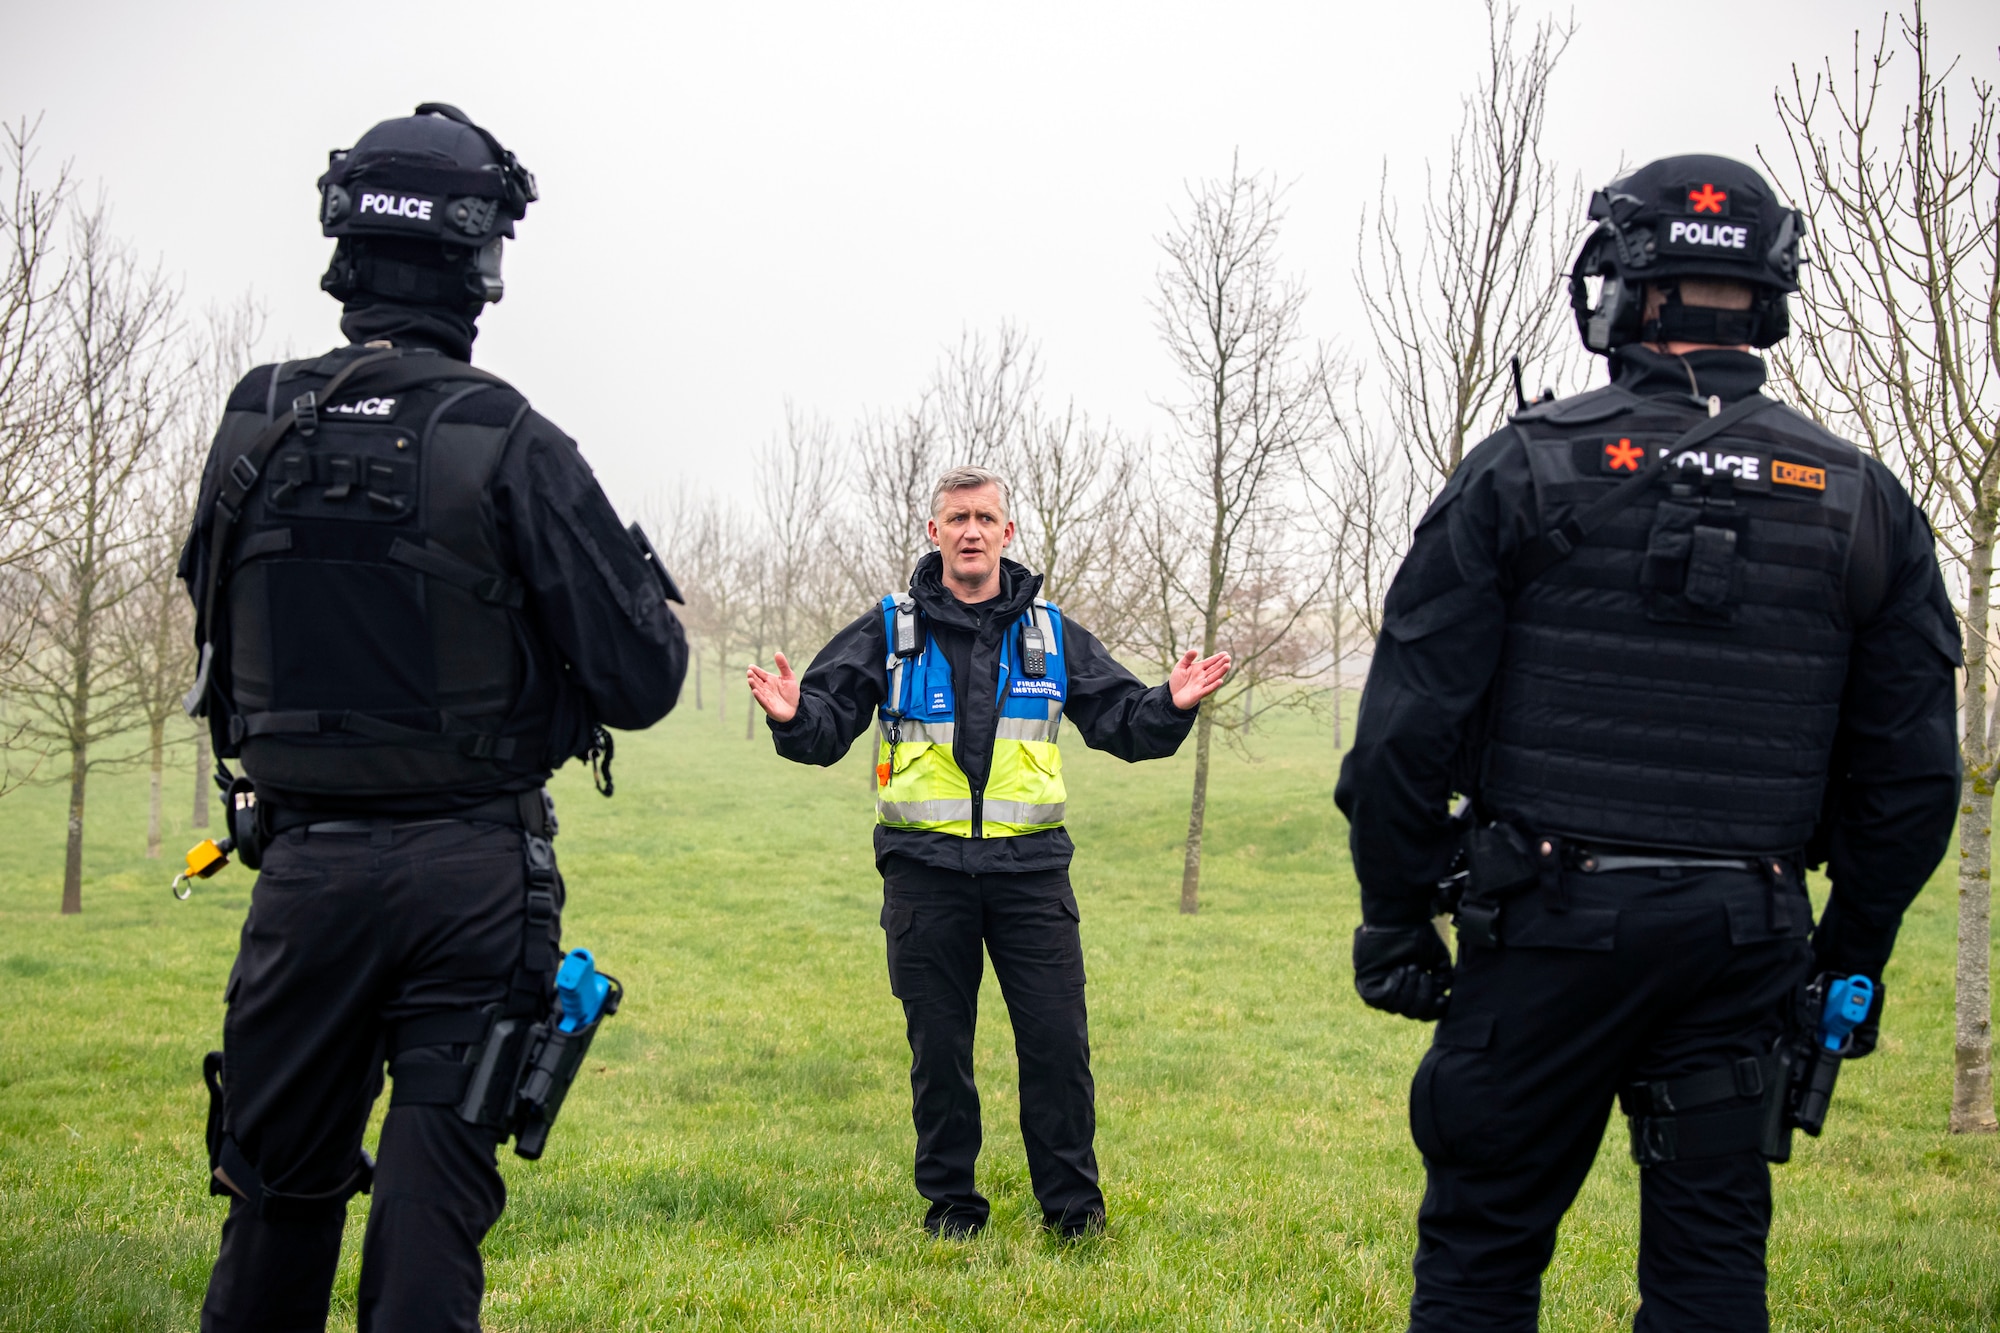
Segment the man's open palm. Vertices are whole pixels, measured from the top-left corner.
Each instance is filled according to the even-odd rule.
[[[1226,651],[1198,661],[1194,650],[1189,650],[1177,662],[1170,675],[1169,686],[1174,705],[1184,711],[1191,710],[1203,699],[1220,687],[1227,676],[1232,661]]]
[[[799,697],[799,683],[784,654],[780,651],[776,656],[777,674],[766,671],[753,663],[747,670],[748,685],[755,701],[770,718],[780,723],[790,722],[797,714]]]

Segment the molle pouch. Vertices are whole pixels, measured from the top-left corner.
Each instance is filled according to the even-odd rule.
[[[1692,547],[1682,594],[1690,604],[1710,613],[1725,614],[1735,601],[1739,574],[1736,553],[1738,535],[1734,529],[1697,524],[1692,531]]]
[[[1677,595],[1683,590],[1694,542],[1694,532],[1703,511],[1699,503],[1675,499],[1661,502],[1657,507],[1640,574],[1640,586],[1654,595]]]
[[[1494,947],[1500,943],[1500,919],[1505,901],[1539,880],[1537,864],[1520,832],[1508,824],[1495,824],[1471,830],[1465,841],[1467,884],[1454,918],[1459,938],[1465,944],[1480,947]]]
[[[1536,861],[1521,833],[1509,824],[1495,824],[1473,830],[1467,839],[1468,889],[1473,896],[1497,901],[1536,881],[1539,873]]]
[[[1740,598],[1742,573],[1738,557],[1740,520],[1729,505],[1709,505],[1677,496],[1658,504],[1640,572],[1640,586],[1647,594],[1648,618],[1657,622],[1729,624]]]

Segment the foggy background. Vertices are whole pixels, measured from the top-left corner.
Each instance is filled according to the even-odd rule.
[[[45,168],[70,158],[87,195],[108,191],[116,229],[185,280],[189,313],[251,291],[269,313],[268,349],[305,355],[336,343],[338,306],[316,286],[333,244],[318,235],[314,184],[329,151],[425,99],[455,102],[536,172],[542,192],[506,253],[507,299],[484,316],[475,359],[518,383],[538,407],[577,438],[623,512],[681,475],[730,494],[748,490],[753,453],[781,427],[786,399],[842,423],[916,394],[946,341],[1011,320],[1042,342],[1047,390],[1136,435],[1159,432],[1173,377],[1149,310],[1162,235],[1190,180],[1227,173],[1232,155],[1291,184],[1283,254],[1312,288],[1312,332],[1363,351],[1368,337],[1353,290],[1358,218],[1384,171],[1414,214],[1428,159],[1440,163],[1485,55],[1485,12],[1476,0],[1379,5],[586,5],[9,3],[0,55],[0,115],[45,115],[38,138]],[[1576,4],[1577,36],[1556,70],[1544,150],[1590,189],[1626,163],[1704,150],[1749,160],[1781,139],[1771,94],[1793,65],[1849,60],[1856,26],[1872,50],[1882,3]],[[2000,34],[2000,4],[1956,0],[1927,7],[1940,46],[1988,63]],[[1566,9],[1523,5],[1523,26]]]

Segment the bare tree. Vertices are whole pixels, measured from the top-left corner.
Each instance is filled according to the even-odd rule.
[[[1330,568],[1325,613],[1331,686],[1329,709],[1335,752],[1344,744],[1344,691],[1351,664],[1367,661],[1381,627],[1384,599],[1413,528],[1417,499],[1416,474],[1394,443],[1393,434],[1372,424],[1357,390],[1346,408],[1330,411],[1334,426],[1307,478]]]
[[[927,393],[908,409],[873,413],[859,424],[853,438],[850,492],[852,503],[839,544],[847,553],[846,567],[853,601],[860,605],[906,586],[912,569],[928,546],[925,530],[933,487],[945,467],[945,450],[932,394]]]
[[[1137,455],[1110,426],[1094,423],[1071,402],[1058,415],[1032,403],[1008,468],[1022,561],[1044,577],[1043,596],[1088,623],[1098,637],[1114,643],[1127,637],[1131,610],[1120,592],[1118,562],[1131,557],[1124,540],[1133,491],[1131,479]]]
[[[67,168],[58,168],[51,179],[37,181],[33,174],[35,124],[25,121],[0,127],[0,243],[6,251],[0,258],[0,567],[18,564],[59,532],[49,521],[50,476],[43,459],[62,415],[61,376],[52,373],[59,343],[57,328],[70,275],[59,245],[72,193]]]
[[[1956,109],[1947,97],[1956,62],[1939,69],[1921,2],[1900,23],[1900,49],[1892,49],[1887,18],[1871,55],[1856,32],[1851,70],[1836,75],[1831,59],[1809,79],[1795,67],[1791,87],[1776,96],[1790,154],[1773,172],[1792,185],[1810,218],[1817,251],[1798,307],[1799,336],[1777,356],[1780,373],[1802,404],[1829,426],[1849,428],[1905,476],[1959,569],[1964,656],[1955,1073],[1950,1123],[1953,1132],[1994,1132],[1990,967],[1991,795],[2000,760],[1992,730],[1991,588],[2000,522],[2000,269],[2000,168],[1995,155],[1996,110],[1992,82],[1968,78]],[[1897,107],[1888,84],[1899,56],[1908,56],[1907,100]]]
[[[110,618],[138,584],[131,564],[146,535],[139,481],[157,446],[181,373],[173,358],[176,296],[156,269],[147,270],[110,233],[103,203],[74,221],[71,246],[75,273],[60,302],[58,366],[68,409],[52,434],[52,460],[61,509],[58,535],[32,567],[32,640],[24,657],[18,691],[31,737],[68,755],[70,796],[62,905],[65,915],[81,911],[82,848],[88,775],[108,761],[101,747],[130,728],[137,712],[132,694],[119,688],[121,664],[106,641]]]
[[[1148,595],[1160,598],[1159,649],[1167,659],[1198,638],[1203,657],[1216,652],[1225,619],[1256,627],[1252,642],[1239,642],[1232,622],[1233,686],[1204,700],[1197,724],[1195,767],[1180,902],[1182,913],[1196,913],[1210,761],[1216,717],[1265,674],[1296,671],[1293,637],[1318,593],[1287,541],[1287,507],[1298,505],[1302,454],[1319,443],[1328,427],[1329,386],[1336,376],[1323,350],[1307,345],[1300,327],[1304,288],[1278,270],[1277,243],[1281,218],[1276,187],[1232,164],[1230,175],[1190,190],[1187,210],[1161,244],[1165,257],[1154,302],[1158,328],[1182,380],[1182,394],[1169,406],[1178,434],[1174,488],[1154,501],[1163,517],[1151,526],[1156,562]],[[1245,614],[1258,607],[1261,623]]]
[[[133,517],[140,530],[130,554],[133,583],[131,593],[108,619],[112,647],[122,667],[122,684],[146,730],[150,793],[146,856],[156,859],[161,850],[163,789],[169,730],[183,722],[182,701],[194,671],[192,605],[176,574],[178,552],[193,519],[209,442],[230,390],[249,367],[262,329],[263,313],[248,299],[235,306],[211,310],[185,359],[188,369],[186,387],[164,420],[157,449],[133,482],[141,495]],[[197,827],[208,823],[208,747],[205,726],[193,728],[196,752],[193,815]]]
[[[27,733],[20,710],[3,703],[18,672],[32,622],[32,581],[25,567],[60,533],[61,507],[51,504],[52,478],[47,456],[63,406],[61,377],[51,372],[58,339],[53,335],[70,274],[59,244],[72,193],[67,168],[58,168],[49,180],[33,175],[35,124],[25,120],[0,127],[0,344],[0,795],[34,774],[43,756],[35,745],[17,748]]]
[[[1017,455],[1040,390],[1042,372],[1038,345],[1016,326],[1003,322],[991,342],[978,332],[962,332],[957,348],[948,351],[936,370],[927,401],[932,403],[948,466],[969,465],[1006,469]]]
[[[1509,366],[1513,354],[1551,379],[1570,358],[1563,300],[1568,208],[1576,188],[1564,189],[1540,149],[1550,77],[1576,29],[1573,21],[1544,20],[1517,42],[1518,6],[1487,0],[1488,62],[1453,140],[1441,187],[1429,174],[1416,242],[1407,239],[1389,189],[1386,162],[1373,227],[1373,256],[1357,265],[1356,276],[1386,379],[1389,408],[1403,448],[1432,468],[1440,482],[1454,472],[1469,444],[1499,425],[1510,399]],[[1364,251],[1371,222],[1364,210],[1360,226]]]
[[[840,614],[846,583],[830,554],[830,500],[837,492],[838,461],[831,424],[788,403],[783,436],[766,448],[757,463],[756,493],[763,540],[751,566],[750,586],[761,590],[759,605],[760,640],[795,655],[819,643],[832,632],[829,622]]]

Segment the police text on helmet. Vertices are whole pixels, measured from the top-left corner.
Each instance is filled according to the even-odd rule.
[[[361,198],[359,212],[401,217],[409,219],[426,221],[430,220],[433,200],[427,198],[376,193],[364,193]]]
[[[1747,226],[1676,220],[1670,223],[1669,241],[1743,250],[1747,250],[1749,230]]]

